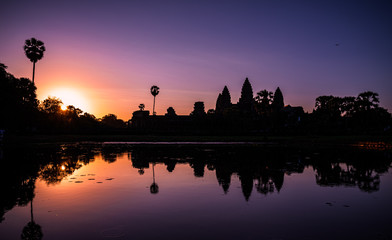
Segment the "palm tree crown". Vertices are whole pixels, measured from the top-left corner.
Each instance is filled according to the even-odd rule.
[[[152,95],[155,97],[156,96],[159,94],[159,87],[154,85],[155,86],[152,86],[150,90]]]
[[[44,51],[46,50],[43,42],[34,38],[30,38],[32,39],[28,39],[25,41],[24,50],[26,55],[29,60],[34,63],[42,59]]]
[[[33,61],[33,73],[32,80],[34,84],[35,68],[35,64],[37,61],[42,59],[43,55],[43,54],[46,49],[43,42],[34,38],[30,38],[32,39],[28,39],[25,41],[24,50],[27,57],[32,63]]]

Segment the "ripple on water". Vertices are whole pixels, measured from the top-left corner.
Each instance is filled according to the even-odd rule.
[[[117,226],[115,227],[109,228],[102,230],[101,234],[102,234],[103,237],[108,238],[120,238],[125,236],[124,230],[124,226]]]

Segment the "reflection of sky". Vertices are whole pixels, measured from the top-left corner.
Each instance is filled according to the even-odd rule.
[[[287,105],[303,105],[308,112],[312,109],[316,97],[320,95],[356,96],[361,91],[370,90],[380,93],[382,106],[392,109],[391,81],[392,73],[392,34],[390,30],[392,6],[388,1],[379,2],[367,1],[310,1],[305,4],[291,1],[227,1],[223,2],[201,1],[131,1],[115,2],[97,1],[93,4],[81,1],[40,1],[30,4],[20,1],[10,1],[3,4],[0,19],[1,36],[0,41],[0,61],[9,66],[8,71],[18,76],[30,77],[32,66],[25,57],[22,48],[24,40],[33,36],[44,41],[47,48],[44,58],[37,65],[36,81],[40,99],[44,98],[51,89],[59,87],[79,88],[91,102],[90,111],[99,117],[107,113],[114,113],[125,119],[131,118],[131,111],[136,110],[139,103],[145,103],[148,110],[152,109],[152,97],[149,92],[149,86],[156,84],[162,88],[157,98],[157,114],[164,114],[170,105],[180,114],[190,114],[195,101],[205,101],[207,110],[214,107],[218,92],[228,85],[233,102],[237,101],[244,78],[249,77],[255,92],[265,89],[273,91],[280,85]]]
[[[382,185],[380,191],[369,193],[361,191],[356,187],[323,187],[316,185],[315,174],[312,168],[305,168],[303,173],[285,174],[283,187],[280,191],[265,195],[258,193],[254,186],[249,202],[245,201],[238,176],[233,174],[228,194],[224,194],[222,187],[218,184],[215,171],[209,171],[205,166],[205,175],[201,178],[196,178],[189,164],[177,164],[173,172],[169,173],[163,164],[155,164],[155,180],[160,190],[158,194],[150,194],[149,186],[152,182],[152,166],[146,169],[144,175],[139,175],[137,169],[133,167],[127,156],[122,155],[113,163],[104,162],[99,155],[94,161],[77,170],[57,185],[48,185],[42,181],[37,181],[33,203],[34,217],[36,223],[41,225],[45,239],[102,239],[113,238],[156,239],[163,236],[169,236],[173,239],[240,239],[246,236],[256,239],[348,239],[362,237],[373,240],[375,236],[388,236],[390,207],[392,175],[387,173],[381,177]],[[18,239],[23,228],[30,219],[30,203],[25,207],[16,207],[5,214],[5,220],[0,225],[0,235],[6,239]]]

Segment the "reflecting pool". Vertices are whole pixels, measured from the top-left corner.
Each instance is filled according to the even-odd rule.
[[[101,144],[81,143],[77,144],[3,147],[0,153],[1,170],[0,179],[1,192],[0,209],[0,239],[308,239],[392,239],[392,176],[391,171],[392,157],[390,148],[367,147],[363,145],[339,147],[287,147],[275,145],[236,144],[117,144],[109,143]]]

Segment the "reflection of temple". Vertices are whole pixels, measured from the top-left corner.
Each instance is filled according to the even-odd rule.
[[[220,161],[214,165],[218,182],[222,187],[224,192],[227,193],[229,190],[232,175],[238,175],[241,183],[242,191],[246,200],[248,200],[253,190],[253,185],[255,185],[256,191],[264,195],[275,192],[275,190],[280,191],[283,185],[285,171],[275,166],[271,165],[264,161],[248,161],[244,159],[240,161],[246,161],[246,164],[237,164],[233,161],[223,162],[225,161]]]
[[[191,168],[193,168],[195,177],[203,177],[205,169],[214,170],[219,184],[225,193],[229,193],[232,175],[238,176],[245,199],[249,200],[254,187],[258,193],[266,195],[276,192],[279,193],[283,186],[285,174],[302,173],[306,166],[313,166],[316,172],[316,183],[321,186],[337,186],[342,185],[356,187],[364,191],[377,191],[379,186],[379,174],[387,171],[391,162],[390,158],[376,161],[368,161],[367,157],[378,155],[385,158],[381,153],[373,152],[365,154],[357,150],[352,151],[332,152],[325,150],[325,152],[315,154],[303,152],[300,154],[292,149],[285,149],[285,152],[274,148],[261,150],[256,147],[235,147],[235,149],[222,147],[206,151],[202,148],[186,147],[173,147],[169,148],[165,147],[155,147],[153,151],[148,151],[148,147],[138,147],[132,149],[131,158],[133,167],[141,169],[148,168],[150,162],[157,163],[162,163],[166,165],[169,172],[174,171],[176,163],[188,163]],[[343,162],[346,168],[340,168]],[[313,155],[312,158],[306,156]]]

